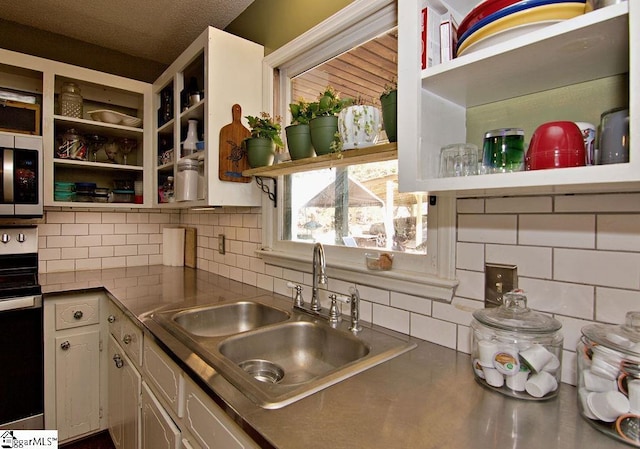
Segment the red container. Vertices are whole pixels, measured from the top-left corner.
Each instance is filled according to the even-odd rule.
[[[574,122],[568,121],[556,121],[542,124],[535,131],[531,139],[525,160],[525,170],[533,170],[570,167],[582,166],[586,165],[586,154],[584,142],[580,129]]]

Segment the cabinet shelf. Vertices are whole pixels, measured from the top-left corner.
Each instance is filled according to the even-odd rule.
[[[467,108],[619,74],[629,72],[629,37],[628,2],[599,9],[463,56],[422,71],[422,87],[432,94]]]
[[[283,175],[328,168],[340,167],[371,162],[377,162],[397,159],[397,143],[386,143],[364,148],[344,151],[340,153],[332,153],[315,157],[289,161],[266,167],[255,168],[243,171],[243,176],[275,177]]]
[[[85,161],[69,159],[64,159],[54,158],[54,164],[61,166],[79,167],[96,168],[109,170],[126,171],[138,171],[142,172],[145,168],[141,166],[108,163]]]
[[[82,133],[93,133],[108,132],[110,136],[121,137],[127,137],[136,136],[141,137],[144,132],[142,128],[131,127],[122,125],[112,124],[91,120],[68,117],[67,116],[53,115],[56,125],[64,125],[75,128],[78,131]]]

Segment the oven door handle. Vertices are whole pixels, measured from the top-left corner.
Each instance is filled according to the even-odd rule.
[[[12,203],[14,199],[14,149],[4,149],[3,154],[3,174],[2,178],[3,186],[3,199],[5,203]]]
[[[0,311],[7,311],[19,309],[30,308],[34,308],[41,307],[41,296],[28,296],[14,299],[0,300]]]

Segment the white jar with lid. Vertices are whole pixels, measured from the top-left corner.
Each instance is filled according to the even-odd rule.
[[[545,400],[556,396],[560,384],[563,338],[559,321],[547,315],[533,311],[526,306],[526,297],[520,289],[503,295],[503,305],[497,308],[482,309],[474,312],[471,325],[472,333],[472,366],[475,378],[480,384],[509,396],[530,400]]]
[[[198,199],[198,161],[194,159],[183,159],[178,164],[176,191],[176,201],[192,201]]]
[[[83,114],[83,99],[80,88],[76,83],[70,82],[65,82],[62,86],[59,98],[60,108],[60,115],[76,118],[82,118]]]
[[[626,313],[625,325],[593,324],[583,327],[581,339],[577,346],[578,392],[578,407],[582,416],[598,430],[616,439],[640,447],[640,373],[640,312],[635,311]]]

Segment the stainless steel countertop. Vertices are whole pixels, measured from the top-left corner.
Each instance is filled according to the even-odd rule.
[[[46,297],[57,293],[103,287],[162,345],[171,352],[174,358],[242,428],[262,446],[282,449],[349,448],[436,448],[440,449],[491,448],[539,449],[596,447],[600,449],[629,447],[593,429],[580,415],[577,408],[575,387],[563,383],[557,398],[543,402],[516,400],[483,388],[473,378],[468,355],[415,338],[417,348],[279,410],[265,410],[254,404],[167,332],[145,319],[147,313],[160,308],[187,307],[268,293],[284,304],[292,300],[260,289],[199,270],[159,266],[133,268],[41,274],[40,279]]]

